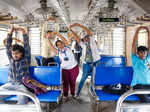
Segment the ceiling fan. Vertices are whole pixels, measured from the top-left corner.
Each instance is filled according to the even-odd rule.
[[[40,2],[40,8],[38,8],[33,12],[37,15],[41,15],[45,21],[46,20],[47,20],[49,16],[56,16],[57,17],[58,16],[56,11],[55,11],[53,7],[48,7],[47,4],[47,0],[40,0],[39,4]]]

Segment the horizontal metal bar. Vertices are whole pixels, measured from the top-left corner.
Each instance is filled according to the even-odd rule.
[[[130,90],[126,92],[122,95],[120,97],[118,101],[117,100],[116,112],[120,112],[122,108],[150,108],[150,103],[146,103],[148,104],[144,103],[139,104],[141,103],[135,104],[128,104],[130,103],[127,104],[123,103],[128,96],[139,94],[150,94],[150,89],[138,89],[136,90]]]

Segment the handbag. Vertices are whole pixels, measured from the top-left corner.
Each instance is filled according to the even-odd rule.
[[[47,88],[48,87],[40,83],[34,79],[32,79],[29,75],[25,75],[22,79],[22,81],[23,85],[29,89],[29,91],[30,91],[36,94],[37,95],[41,95],[39,94],[46,93],[48,91]]]
[[[107,85],[102,88],[103,91],[107,93],[114,94],[119,94],[120,95],[124,93],[130,89],[130,86],[128,85],[122,84],[118,83],[120,84],[111,85]]]

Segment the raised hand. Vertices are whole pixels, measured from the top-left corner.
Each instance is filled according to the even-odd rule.
[[[54,23],[56,23],[56,19],[52,17],[49,17],[47,21],[54,21]]]
[[[22,31],[24,35],[25,34],[28,32],[24,29],[25,28],[20,27],[14,29],[17,31]]]

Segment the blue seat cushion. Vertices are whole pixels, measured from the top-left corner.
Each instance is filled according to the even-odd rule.
[[[41,102],[58,102],[58,99],[61,94],[61,91],[59,90],[53,90],[55,91],[50,91],[44,94],[39,95],[38,98]]]
[[[50,91],[46,93],[42,94],[38,96],[39,101],[44,102],[58,102],[59,96],[61,95],[61,91],[59,90],[53,90],[55,91]],[[7,98],[6,101],[17,101],[17,97],[15,96],[11,96]]]
[[[8,66],[3,66],[5,67],[0,67],[0,85],[2,85],[8,82]]]
[[[117,101],[119,99],[120,95],[117,94],[113,94],[107,93],[102,90],[96,90],[96,93],[98,97],[99,102],[100,101]],[[126,100],[129,101],[135,101],[139,100],[137,96],[135,95],[134,95],[127,97]]]

